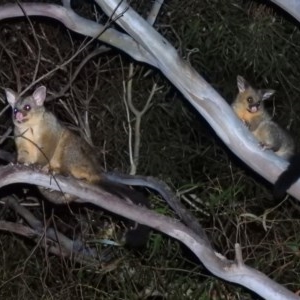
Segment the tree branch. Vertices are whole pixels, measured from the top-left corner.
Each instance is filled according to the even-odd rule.
[[[73,31],[83,35],[95,38],[107,44],[122,50],[138,61],[142,61],[151,65],[155,66],[156,62],[146,51],[129,36],[114,29],[109,28],[105,30],[105,26],[77,15],[74,11],[69,8],[54,4],[26,3],[22,3],[22,8],[28,16],[43,16],[52,18],[57,20],[64,24],[68,28]],[[7,4],[1,6],[0,15],[0,20],[18,17],[24,17],[24,13],[17,4]],[[99,33],[104,31],[99,38]]]
[[[57,190],[61,190],[66,193],[74,195],[84,200],[77,199],[76,202],[88,202],[129,219],[148,226],[160,231],[180,241],[190,248],[208,270],[218,277],[228,281],[240,284],[254,291],[265,299],[282,300],[300,299],[300,298],[280,285],[276,283],[260,272],[244,265],[241,261],[241,255],[239,251],[238,256],[238,262],[232,262],[214,251],[207,242],[200,237],[194,232],[179,222],[172,219],[149,210],[123,201],[99,188],[74,179],[57,176],[55,181],[51,180],[50,176],[26,166],[16,165],[8,165],[10,166],[0,167],[0,187],[15,183],[27,183],[34,184]]]
[[[270,151],[263,151],[262,149],[249,131],[236,116],[228,104],[191,66],[180,58],[174,47],[154,29],[139,15],[124,1],[119,5],[119,0],[107,0],[103,1],[95,0],[108,16],[119,6],[115,12],[117,14],[126,7],[127,10],[123,17],[117,20],[118,25],[122,27],[137,42],[156,59],[156,65],[162,72],[182,93],[186,98],[207,121],[230,150],[231,150],[249,166],[258,173],[270,182],[274,183],[282,171],[286,169],[287,165],[286,161],[280,158]],[[289,191],[292,195],[300,200],[300,179]]]
[[[94,266],[99,264],[102,259],[94,248],[87,247],[79,240],[74,240],[67,237],[58,231],[51,227],[45,228],[44,224],[33,215],[27,208],[22,206],[12,197],[7,197],[2,200],[13,210],[28,223],[31,228],[23,225],[18,227],[18,224],[3,221],[0,225],[0,230],[9,231],[38,241],[42,246],[46,248],[52,253],[56,255],[68,257],[72,257],[76,260],[82,262],[84,261],[89,263],[93,263]]]
[[[270,152],[262,150],[255,139],[237,118],[223,98],[188,64],[179,57],[175,49],[124,1],[114,0],[96,1],[108,15],[113,17],[114,13],[121,16],[117,22],[130,36],[83,18],[79,16],[68,7],[46,4],[27,3],[22,6],[27,15],[47,16],[58,20],[71,30],[92,37],[98,37],[99,33],[106,29],[99,39],[104,42],[126,52],[135,59],[149,64],[158,68],[181,92],[186,98],[209,123],[223,141],[231,150],[254,170],[271,182],[275,181],[287,163]],[[217,276],[228,281],[238,283],[254,291],[266,299],[300,299],[297,296],[271,280],[263,274],[244,265],[240,249],[236,246],[237,263],[230,261],[213,251],[204,239],[200,237],[193,231],[172,219],[122,201],[96,187],[91,187],[84,183],[57,176],[58,187],[55,181],[51,181],[47,175],[22,166],[10,166],[0,168],[0,187],[17,182],[24,182],[43,186],[75,195],[83,200],[78,201],[92,203],[137,222],[151,227],[163,232],[179,240],[189,247],[208,269]],[[24,15],[19,6],[8,4],[0,7],[0,20]],[[290,190],[292,195],[300,199],[300,180]],[[284,7],[283,1],[272,1]],[[292,1],[292,5],[296,5],[296,1]]]
[[[299,22],[300,20],[300,8],[299,1],[297,0],[291,0],[287,1],[283,0],[270,0],[274,3],[290,14]]]
[[[102,177],[110,181],[118,183],[125,185],[145,187],[149,188],[155,191],[161,195],[161,196],[176,213],[187,226],[191,229],[207,243],[211,247],[209,240],[204,230],[194,215],[182,205],[180,201],[176,195],[167,184],[163,181],[156,178],[150,176],[130,175],[123,174],[115,172],[105,172],[107,173],[102,173]]]
[[[122,15],[116,22],[132,37],[112,29],[107,29],[98,39],[120,49],[139,61],[145,62],[158,68],[181,92],[186,98],[209,123],[226,146],[255,171],[273,184],[278,177],[287,167],[287,162],[270,151],[263,151],[256,140],[249,131],[236,116],[228,104],[190,65],[181,59],[172,45],[157,32],[124,1],[114,0],[95,0],[109,17],[113,14]],[[27,15],[47,16],[58,20],[70,29],[81,34],[97,38],[104,26],[79,16],[73,11],[61,6],[49,4],[24,3],[22,6]],[[1,6],[0,19],[22,16],[23,12],[18,6],[9,4]],[[300,200],[300,179],[287,191],[292,195]]]

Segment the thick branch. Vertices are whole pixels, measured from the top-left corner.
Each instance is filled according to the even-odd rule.
[[[159,193],[162,197],[176,213],[187,226],[191,229],[204,240],[206,241],[207,245],[211,245],[205,232],[195,216],[181,204],[180,200],[178,198],[167,184],[163,181],[150,176],[144,176],[136,175],[132,176],[115,172],[109,172],[107,173],[102,173],[102,177],[110,181],[132,186],[137,186],[146,187],[151,189]]]
[[[207,120],[219,136],[230,149],[256,171],[273,183],[286,165],[284,161],[269,153],[262,151],[248,131],[235,116],[228,105],[210,86],[207,82],[179,57],[174,48],[146,22],[123,1],[116,12],[116,16],[124,14],[118,21],[119,25],[131,35],[131,37],[117,32],[108,30],[101,36],[101,40],[125,51],[136,59],[150,64],[160,69]],[[115,197],[95,187],[91,187],[81,182],[58,177],[58,181],[62,190],[118,214],[161,231],[179,240],[188,246],[212,273],[226,280],[237,283],[247,287],[267,299],[299,299],[297,296],[272,281],[263,274],[248,267],[241,263],[241,254],[238,255],[238,265],[217,255],[207,246],[206,242],[185,226],[168,218],[142,208],[121,201]],[[105,27],[80,17],[70,10],[59,6],[46,4],[24,4],[24,9],[28,15],[40,15],[52,17],[60,21],[72,30],[88,36],[97,37]],[[18,182],[24,182],[36,184],[58,190],[54,180],[50,181],[48,176],[28,168],[7,166],[0,169],[1,186]],[[24,15],[17,5],[7,5],[0,8],[0,19]],[[121,2],[118,0],[98,0],[100,6],[110,15]],[[291,190],[293,195],[300,198],[300,186],[299,181]]]
[[[126,34],[121,33],[116,30],[110,28],[106,29],[106,27],[96,22],[84,18],[78,15],[72,10],[62,6],[53,4],[27,3],[22,3],[22,8],[28,16],[43,16],[52,18],[58,20],[71,30],[80,34],[94,38],[96,38],[101,41],[119,49],[125,52],[138,61],[142,61],[151,65],[156,66],[156,61],[141,47],[131,37]],[[1,6],[0,13],[0,20],[18,17],[24,17],[24,14],[18,4],[7,4]]]
[[[282,300],[285,299],[300,299],[296,295],[286,289],[282,286],[276,283],[260,272],[255,270],[240,263],[235,263],[214,252],[210,247],[207,247],[206,242],[198,236],[191,230],[180,223],[173,220],[167,217],[153,212],[145,208],[133,205],[123,201],[112,195],[94,186],[90,186],[83,182],[65,178],[61,176],[57,176],[55,182],[47,175],[28,167],[16,165],[18,166],[10,166],[0,167],[0,187],[15,183],[28,183],[35,184],[56,190],[61,190],[64,192],[75,195],[85,200],[77,200],[83,202],[88,202],[125,217],[158,230],[180,241],[190,248],[209,271],[223,279],[232,282],[240,284],[254,291],[266,299]],[[57,187],[56,181],[60,185]]]
[[[186,98],[209,123],[218,135],[229,148],[250,167],[269,181],[274,183],[280,174],[287,166],[287,162],[268,151],[263,151],[257,142],[242,123],[237,118],[230,107],[218,93],[187,63],[180,58],[173,46],[132,9],[128,9],[128,5],[125,0],[119,5],[120,0],[109,0],[101,1],[97,0],[97,2],[108,16],[114,12],[118,14],[126,8],[127,10],[123,17],[118,19],[117,22],[126,32],[156,59],[158,67],[163,73],[182,93]],[[300,180],[288,191],[297,198],[300,199]],[[119,6],[117,10],[114,10]]]
[[[288,0],[290,1],[282,0],[270,0],[274,3],[293,16],[296,20],[300,21],[300,5],[298,0]]]
[[[263,151],[249,131],[237,118],[227,103],[192,67],[181,59],[172,45],[157,32],[124,1],[114,0],[96,1],[105,12],[110,16],[114,13],[116,15],[124,15],[116,21],[131,37],[108,28],[99,38],[101,40],[124,51],[139,61],[145,62],[160,69],[165,76],[179,89],[186,98],[209,123],[217,134],[230,149],[250,167],[273,184],[287,166],[287,162],[268,151]],[[88,36],[97,37],[105,27],[95,22],[82,18],[69,9],[57,5],[45,4],[27,4],[21,4],[28,15],[48,16],[60,21],[71,30]],[[24,15],[17,5],[3,5],[0,11],[0,20]],[[300,200],[300,179],[290,188],[289,193]]]

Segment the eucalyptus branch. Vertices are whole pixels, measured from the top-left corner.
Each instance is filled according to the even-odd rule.
[[[17,233],[36,240],[40,242],[42,246],[52,244],[51,249],[53,249],[52,253],[62,255],[68,257],[73,257],[80,260],[88,260],[89,262],[94,261],[97,265],[100,262],[95,259],[99,257],[95,249],[86,247],[79,239],[74,240],[69,238],[55,229],[44,224],[33,215],[26,207],[19,205],[17,201],[12,197],[7,197],[2,200],[10,208],[14,210],[18,215],[22,217],[31,228],[31,230],[25,227],[19,228]],[[2,229],[0,226],[0,230],[7,230],[5,225]],[[12,223],[9,225],[13,227]],[[44,240],[44,242],[40,241]]]
[[[293,16],[296,20],[300,21],[300,10],[299,1],[297,0],[292,0],[288,1],[282,0],[270,0],[274,3]]]
[[[56,190],[62,190],[63,192],[77,196],[76,202],[85,203],[90,203],[122,216],[153,228],[162,232],[184,243],[199,259],[209,271],[222,279],[242,285],[254,291],[265,299],[282,300],[299,300],[299,297],[282,286],[273,281],[264,274],[241,263],[241,253],[239,247],[236,247],[238,263],[228,260],[220,254],[216,253],[206,241],[200,237],[193,231],[177,221],[144,208],[121,200],[117,197],[99,188],[71,178],[66,178],[62,176],[57,176],[56,181],[51,180],[49,175],[45,174],[40,171],[36,171],[29,167],[17,165],[0,167],[0,188],[13,183],[25,183],[34,184]]]
[[[120,49],[131,56],[135,59],[155,66],[156,62],[139,44],[135,42],[133,38],[112,28],[107,28],[103,25],[84,18],[75,13],[71,8],[61,6],[59,5],[42,3],[22,3],[22,7],[28,16],[45,16],[56,19],[62,23],[68,28],[73,31],[83,35],[95,38],[107,44]],[[7,4],[1,6],[0,15],[0,20],[18,17],[24,17],[24,13],[17,4]],[[101,36],[98,35],[102,32]]]
[[[193,68],[178,55],[176,49],[139,15],[132,8],[128,8],[126,12],[122,18],[118,19],[117,24],[131,36],[144,49],[155,58],[157,67],[178,89],[195,108],[207,121],[228,148],[254,170],[270,182],[274,183],[278,177],[287,166],[287,162],[270,151],[264,151],[250,132],[236,116],[229,105]],[[110,15],[119,4],[117,11],[129,6],[124,0],[120,5],[119,0],[105,0],[103,1],[95,0],[107,15]],[[300,179],[290,188],[289,193],[300,200]]]
[[[116,21],[130,36],[112,29],[106,29],[98,39],[126,52],[136,60],[145,62],[158,68],[178,89],[185,97],[208,122],[226,146],[230,149],[250,167],[270,182],[274,183],[280,174],[285,170],[288,165],[286,161],[278,157],[270,151],[263,151],[253,136],[237,117],[224,99],[189,65],[180,58],[176,50],[156,31],[128,5],[126,1],[112,0],[95,0],[102,9],[109,17],[113,14],[120,16],[125,10],[126,12]],[[79,16],[73,11],[64,7],[50,4],[24,3],[22,7],[28,16],[34,15],[51,17],[60,21],[71,30],[88,36],[97,37],[104,26]],[[0,20],[24,15],[17,5],[8,4],[0,7]],[[300,179],[287,191],[293,196],[300,200]]]

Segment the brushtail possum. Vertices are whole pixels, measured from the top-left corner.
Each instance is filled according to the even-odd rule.
[[[141,204],[145,206],[149,206],[147,199],[142,195],[130,189],[124,185],[118,184],[101,177],[100,165],[91,146],[83,139],[61,124],[55,115],[45,109],[44,102],[46,98],[46,87],[40,86],[35,90],[31,96],[25,97],[20,97],[17,93],[10,89],[5,90],[7,99],[13,110],[14,135],[17,152],[17,162],[28,165],[35,164],[40,166],[45,170],[50,170],[56,174],[69,175],[92,184],[99,185],[108,191],[125,199],[129,199],[136,204]],[[129,231],[128,236],[130,239],[129,244],[135,246],[140,246],[146,242],[149,231],[148,227],[139,224],[133,232]],[[40,189],[45,196],[51,198],[51,193],[44,190]],[[132,235],[136,232],[136,240]],[[72,197],[67,200],[72,201]],[[143,236],[138,236],[140,232]]]
[[[275,91],[270,89],[255,89],[241,76],[237,76],[237,85],[239,91],[236,98],[232,104],[232,108],[239,118],[243,121],[259,142],[264,149],[273,150],[275,154],[288,160],[294,153],[294,142],[290,135],[276,123],[272,119],[264,107],[264,101],[272,96]]]

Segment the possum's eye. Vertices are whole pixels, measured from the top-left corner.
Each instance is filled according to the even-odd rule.
[[[247,102],[250,104],[254,103],[253,102],[253,96],[252,98],[251,96],[247,98]]]
[[[31,107],[30,105],[25,105],[23,109],[26,111],[30,111]]]
[[[18,111],[18,109],[16,108],[13,109],[14,114],[16,114]]]

